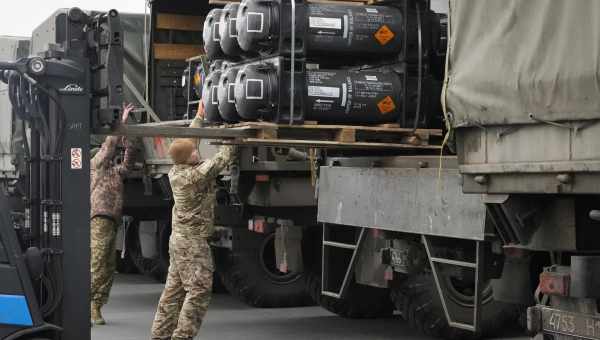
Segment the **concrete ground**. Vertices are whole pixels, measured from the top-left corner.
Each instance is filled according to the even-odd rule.
[[[235,340],[239,339],[256,340],[301,340],[309,339],[313,340],[354,339],[393,339],[397,340],[430,339],[412,331],[401,319],[365,320],[351,320],[341,318],[318,307],[275,309],[262,309],[250,308],[228,295],[215,294],[200,335],[199,340]],[[110,300],[103,313],[109,325],[92,327],[92,340],[149,340],[150,328],[159,296],[163,286],[141,276],[129,275],[118,275]],[[526,337],[507,336],[502,339],[526,340]]]

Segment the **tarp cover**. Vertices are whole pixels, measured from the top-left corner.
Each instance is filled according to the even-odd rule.
[[[600,0],[450,0],[450,34],[447,85],[445,94],[447,110],[453,113],[456,127],[464,126],[531,123],[530,112],[537,118],[556,121],[563,120],[584,120],[600,118]]]

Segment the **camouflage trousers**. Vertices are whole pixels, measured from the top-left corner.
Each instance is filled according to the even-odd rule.
[[[114,221],[108,218],[98,216],[91,219],[91,302],[101,307],[107,303],[113,282],[113,276],[116,269],[116,225]]]
[[[197,335],[211,299],[213,275],[213,261],[210,247],[205,239],[193,240],[182,238],[172,235],[170,242],[170,263],[167,280],[157,309],[152,327],[152,339],[192,339]]]

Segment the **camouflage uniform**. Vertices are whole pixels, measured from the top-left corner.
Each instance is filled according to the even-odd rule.
[[[172,229],[169,245],[170,263],[167,281],[158,306],[152,328],[152,339],[192,339],[198,332],[210,302],[214,267],[211,251],[207,241],[214,231],[213,225],[216,177],[233,159],[235,151],[232,147],[223,147],[217,155],[197,166],[185,165],[175,165],[169,173],[169,177],[175,203],[173,208]],[[195,119],[192,126],[199,124],[199,120]]]
[[[124,159],[121,164],[115,164],[114,159],[120,137],[111,136],[106,139],[97,155],[93,157],[90,164],[91,170],[91,302],[99,307],[107,303],[113,280],[113,275],[116,267],[115,246],[117,225],[121,218],[123,197],[123,179],[127,172],[134,166],[134,146],[127,141]]]

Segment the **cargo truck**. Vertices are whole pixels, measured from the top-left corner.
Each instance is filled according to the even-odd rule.
[[[598,219],[595,163],[598,157],[594,147],[598,106],[598,57],[588,48],[597,38],[598,4],[593,1],[550,3],[542,1],[516,1],[509,4],[490,1],[450,1],[448,51],[442,101],[447,129],[447,144],[457,157],[328,158],[319,171],[318,219],[327,229],[353,225],[359,241],[364,238],[363,243],[340,242],[324,233],[323,249],[349,248],[358,259],[354,265],[354,279],[360,283],[383,284],[391,288],[393,300],[410,324],[429,335],[465,338],[468,333],[492,334],[508,320],[520,321],[538,339],[597,339],[598,297],[596,226]],[[322,294],[342,293],[352,275],[338,275],[333,291],[324,285]],[[335,270],[323,270],[323,281],[327,282]],[[364,257],[371,258],[366,267],[361,261]],[[367,241],[380,240],[381,246]]]
[[[533,304],[531,291],[535,290],[535,306],[528,309],[528,328],[537,338],[574,339],[598,339],[598,328],[598,234],[598,152],[596,146],[598,139],[598,51],[589,46],[597,44],[599,3],[592,1],[548,3],[544,1],[519,1],[505,7],[494,1],[450,1],[451,6],[449,55],[444,98],[447,109],[447,118],[454,133],[463,191],[470,195],[483,194],[486,209],[507,260],[501,279],[505,285],[497,296],[499,300],[524,304]],[[528,267],[532,268],[530,281],[525,273]]]

